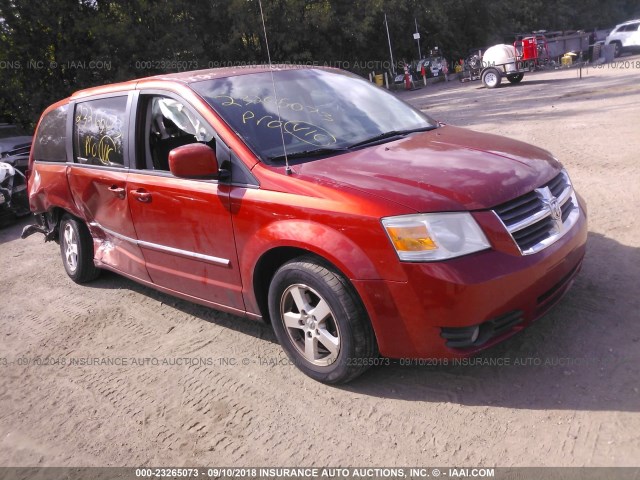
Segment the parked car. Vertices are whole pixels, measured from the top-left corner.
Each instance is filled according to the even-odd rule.
[[[30,212],[27,195],[26,175],[25,175],[29,161],[30,144],[10,151],[3,152],[0,158],[0,227],[5,226],[18,217],[27,216]]]
[[[32,136],[26,134],[23,129],[15,125],[3,123],[0,126],[0,157],[6,156],[11,152],[30,146],[32,141]]]
[[[27,199],[25,173],[27,168],[32,137],[28,135],[19,127],[12,124],[0,123],[0,227],[4,226],[16,218],[30,213]]]
[[[431,56],[421,60],[417,64],[416,71],[419,75],[422,70],[423,64],[425,71],[427,77],[439,77],[443,69],[443,66],[446,61],[444,58],[437,56]]]
[[[67,274],[79,284],[96,278],[102,268],[110,270],[158,290],[227,312],[270,322],[284,351],[306,375],[326,383],[346,382],[387,358],[453,358],[470,356],[515,334],[549,310],[567,291],[582,264],[587,234],[585,206],[559,161],[545,150],[513,140],[441,124],[369,82],[340,70],[254,67],[176,73],[81,91],[49,107],[41,117],[31,154],[28,187],[30,205],[40,222],[24,229],[23,237],[37,231],[58,242]]]
[[[614,44],[615,48],[614,56],[617,57],[622,53],[626,51],[635,51],[640,50],[640,19],[631,20],[618,25],[609,33],[605,40],[605,45]]]

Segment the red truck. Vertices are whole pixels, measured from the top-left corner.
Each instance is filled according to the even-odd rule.
[[[518,332],[545,313],[566,292],[580,268],[585,251],[587,228],[585,206],[562,166],[548,151],[516,141],[440,124],[384,90],[346,72],[331,69],[254,67],[177,73],[84,90],[54,104],[43,113],[35,135],[28,174],[29,203],[39,222],[24,229],[23,237],[38,232],[59,243],[64,266],[69,276],[78,283],[91,281],[103,268],[176,296],[234,314],[270,322],[285,352],[305,374],[331,384],[351,380],[370,367],[397,358],[465,358]]]

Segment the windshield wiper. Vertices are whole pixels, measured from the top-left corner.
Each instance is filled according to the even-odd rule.
[[[356,143],[349,146],[348,149],[374,144],[380,142],[397,137],[405,136],[411,133],[422,132],[432,130],[436,128],[436,126],[428,126],[414,129],[404,130],[397,130],[386,132]]]
[[[286,156],[287,159],[296,159],[303,158],[336,154],[344,152],[349,149],[343,148],[319,148],[317,149],[307,150],[298,152],[288,153]],[[278,155],[276,156],[268,157],[268,161],[280,161],[285,159],[285,155]]]
[[[326,156],[345,152],[357,147],[373,144],[397,137],[402,137],[412,133],[428,131],[437,128],[437,126],[430,126],[412,129],[386,132],[348,146],[348,147],[321,148],[289,153],[287,153],[286,158],[291,160],[296,159],[320,156]],[[277,156],[267,157],[268,161],[281,161],[285,159],[285,155],[275,155]]]

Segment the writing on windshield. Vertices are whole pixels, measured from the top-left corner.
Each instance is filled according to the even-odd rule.
[[[317,69],[285,70],[273,72],[273,81],[270,72],[252,73],[198,82],[191,85],[264,161],[282,156],[285,148],[288,154],[304,153],[314,149],[333,149],[337,151],[354,144],[390,131],[419,129],[435,125],[432,120],[387,92],[360,78],[346,72]]]
[[[318,125],[303,120],[291,121],[283,121],[281,112],[279,120],[277,115],[256,113],[254,107],[262,105],[273,104],[277,110],[284,110],[288,109],[292,112],[305,112],[318,116],[320,121],[332,122],[333,118],[330,113],[322,111],[317,107],[290,101],[287,97],[277,100],[277,104],[274,96],[261,97],[256,95],[237,98],[227,95],[219,95],[212,98],[218,102],[221,107],[239,108],[243,110],[241,117],[243,125],[250,124],[264,128],[280,130],[302,142],[313,146],[324,147],[336,144],[337,140],[329,131]]]

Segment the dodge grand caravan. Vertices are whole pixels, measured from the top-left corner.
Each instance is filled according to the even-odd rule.
[[[28,186],[30,206],[39,223],[25,228],[23,238],[37,231],[59,243],[65,272],[77,283],[91,281],[104,268],[164,292],[231,313],[270,322],[286,354],[306,375],[328,383],[348,382],[381,358],[466,358],[518,332],[545,313],[570,287],[585,254],[586,230],[585,206],[561,164],[549,152],[520,142],[441,124],[368,82],[340,70],[254,67],[177,73],[84,90],[49,107],[41,116],[31,153]]]

